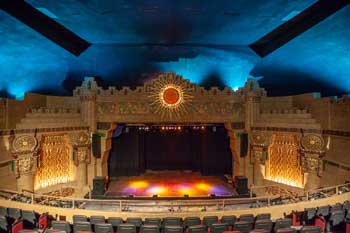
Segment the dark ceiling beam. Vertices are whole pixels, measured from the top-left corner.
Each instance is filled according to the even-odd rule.
[[[91,44],[60,24],[41,12],[36,9],[32,6],[23,0],[0,0],[0,9],[4,10],[7,13],[28,26],[41,34],[58,45],[76,56],[78,56],[88,48]]]
[[[314,26],[325,19],[346,6],[350,3],[350,0],[320,0],[299,14],[275,29],[258,40],[249,46],[252,49],[256,52],[259,56],[264,57],[281,47],[293,39]]]

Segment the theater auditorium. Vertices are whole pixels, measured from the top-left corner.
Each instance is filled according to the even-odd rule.
[[[350,7],[350,0],[177,0],[128,1],[124,0],[0,0],[0,233],[350,233]]]

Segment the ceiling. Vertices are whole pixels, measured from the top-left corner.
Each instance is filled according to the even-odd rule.
[[[248,77],[258,77],[261,85],[267,89],[270,95],[285,95],[309,92],[321,92],[325,95],[338,95],[350,92],[350,60],[350,7],[346,7],[268,56],[261,59],[246,46],[255,41],[284,22],[283,19],[291,13],[300,12],[315,2],[315,0],[216,0],[153,0],[149,1],[111,0],[28,0],[29,3],[54,17],[57,21],[91,43],[91,47],[78,57],[74,56],[2,11],[0,13],[0,69],[1,73],[0,88],[2,96],[10,96],[21,98],[26,91],[58,95],[68,95],[75,86],[79,85],[84,76],[98,76],[102,85],[129,86],[141,85],[147,77],[147,73],[154,72],[173,71],[196,83],[207,87],[216,85],[236,88],[243,85]]]

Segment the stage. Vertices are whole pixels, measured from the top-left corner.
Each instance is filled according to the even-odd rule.
[[[231,184],[227,183],[224,177],[216,176],[202,176],[199,172],[183,171],[147,171],[146,173],[140,176],[127,176],[116,178],[110,180],[107,192],[105,194],[106,197],[128,197],[132,196],[136,198],[139,197],[152,197],[156,195],[159,197],[183,197],[187,194],[189,198],[196,197],[210,197],[210,195],[214,195],[218,197],[236,196],[236,193]]]

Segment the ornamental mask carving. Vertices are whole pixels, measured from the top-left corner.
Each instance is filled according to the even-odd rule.
[[[35,158],[30,154],[25,154],[25,155],[18,156],[20,157],[16,160],[16,176],[18,177],[24,174],[34,172],[35,166]]]
[[[319,156],[319,154],[310,154],[308,153],[303,156],[302,155],[301,160],[302,172],[307,173],[311,173],[319,175],[317,176],[322,176],[323,169],[322,168],[322,161]]]
[[[13,150],[14,153],[18,153],[25,152],[34,151],[37,145],[37,140],[34,136],[28,135],[21,135],[17,137],[16,137],[13,142],[12,144]]]
[[[90,161],[90,149],[87,147],[76,147],[74,150],[74,164],[77,166],[82,163],[89,163]]]

